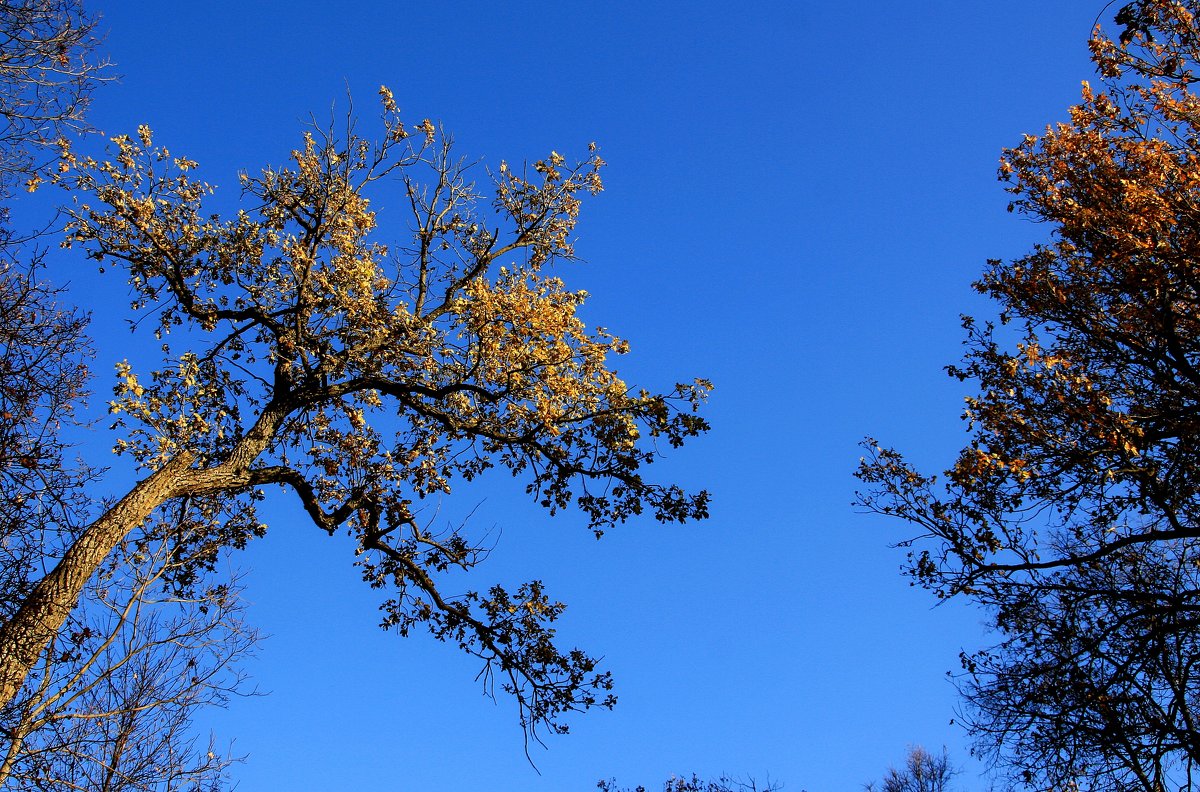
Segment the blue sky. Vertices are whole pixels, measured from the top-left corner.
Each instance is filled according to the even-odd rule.
[[[859,439],[874,434],[931,467],[946,464],[959,443],[962,388],[941,373],[960,353],[959,313],[990,311],[968,288],[988,258],[1017,256],[1048,231],[1010,214],[994,172],[1001,149],[1063,117],[1091,72],[1085,45],[1099,2],[887,2],[605,3],[544,2],[330,3],[309,0],[167,4],[145,0],[94,0],[120,80],[97,94],[92,121],[112,135],[149,123],[158,142],[201,163],[201,177],[234,194],[237,173],[284,161],[309,117],[345,111],[348,91],[369,124],[379,84],[387,84],[411,119],[432,118],[454,133],[460,153],[492,163],[583,153],[594,139],[608,162],[605,193],[585,206],[576,248],[586,262],[559,269],[569,285],[592,293],[583,315],[630,340],[634,351],[620,366],[626,380],[656,389],[699,375],[713,380],[712,433],[659,464],[658,475],[714,492],[712,519],[680,527],[633,521],[598,541],[570,514],[550,519],[501,475],[446,497],[439,514],[496,531],[498,547],[472,584],[536,576],[570,606],[561,633],[604,657],[618,684],[618,709],[574,719],[571,734],[533,752],[540,774],[526,762],[512,702],[482,698],[471,661],[422,636],[404,640],[377,630],[377,595],[360,584],[347,541],[325,537],[282,498],[269,510],[271,533],[230,562],[245,570],[252,618],[270,636],[249,671],[269,696],[241,701],[204,722],[249,757],[236,771],[242,789],[586,790],[603,776],[652,787],[673,773],[766,775],[811,792],[857,789],[918,743],[967,759],[947,673],[960,651],[985,641],[979,614],[953,604],[939,608],[898,575],[906,526],[859,514],[851,507]],[[89,263],[68,257],[56,262],[95,313],[102,378],[131,342],[105,296],[124,292],[113,273],[98,282]],[[973,765],[961,786],[982,790]]]

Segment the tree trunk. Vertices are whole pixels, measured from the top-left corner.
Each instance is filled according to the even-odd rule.
[[[111,551],[135,528],[142,524],[155,508],[178,493],[181,475],[191,465],[193,454],[185,452],[172,459],[165,466],[137,484],[130,492],[87,528],[67,551],[52,571],[38,582],[12,619],[0,627],[0,707],[7,705],[16,695],[47,644],[60,628],[77,602],[87,581]]]

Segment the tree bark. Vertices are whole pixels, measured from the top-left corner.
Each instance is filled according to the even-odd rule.
[[[54,569],[37,583],[12,619],[0,627],[0,707],[7,705],[17,694],[47,644],[60,628],[77,602],[87,581],[111,551],[135,528],[142,524],[155,508],[178,493],[182,473],[188,469],[193,459],[191,452],[184,452],[172,459],[163,467],[136,485],[131,491],[88,527],[65,553]]]

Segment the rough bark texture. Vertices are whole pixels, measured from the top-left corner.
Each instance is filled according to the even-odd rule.
[[[0,708],[15,697],[45,646],[62,625],[77,602],[86,582],[107,556],[128,533],[143,523],[155,508],[178,492],[181,475],[191,463],[193,454],[183,453],[134,487],[128,494],[88,527],[49,574],[39,581],[14,617],[0,628]]]

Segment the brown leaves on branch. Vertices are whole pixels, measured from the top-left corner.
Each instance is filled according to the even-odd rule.
[[[428,121],[409,126],[401,120],[390,92],[382,89],[382,138],[360,138],[351,118],[342,131],[312,129],[287,164],[242,177],[243,209],[223,219],[203,207],[214,189],[192,175],[197,164],[155,145],[148,127],[114,139],[111,160],[78,156],[64,148],[55,180],[75,198],[66,243],[128,273],[134,316],[154,330],[164,362],[146,373],[119,363],[111,408],[120,435],[115,451],[132,456],[149,475],[141,485],[86,528],[82,552],[63,560],[0,631],[0,681],[18,678],[31,655],[17,648],[42,645],[85,571],[154,509],[180,510],[177,552],[189,561],[163,578],[186,597],[221,552],[265,531],[254,510],[265,489],[278,484],[293,492],[320,529],[355,535],[366,581],[395,593],[384,605],[384,625],[406,632],[417,623],[481,659],[488,690],[494,677],[517,699],[523,727],[565,731],[562,713],[613,704],[610,679],[582,650],[558,648],[551,625],[563,610],[537,583],[454,595],[441,592],[439,573],[472,567],[485,554],[459,531],[437,534],[416,522],[412,505],[499,466],[524,480],[526,491],[552,513],[569,505],[582,511],[595,533],[647,510],[664,522],[706,517],[708,496],[643,478],[663,444],[674,447],[708,429],[697,411],[711,386],[701,379],[660,394],[628,387],[611,364],[629,345],[602,329],[589,329],[576,313],[586,297],[549,272],[549,266],[574,257],[574,231],[583,198],[602,189],[597,150],[572,166],[556,151],[519,173],[504,164],[491,177],[491,196],[479,192],[447,136]],[[378,241],[377,193],[404,204],[409,232]],[[4,662],[8,645],[22,658]]]
[[[1199,3],[1170,0],[1141,0],[1121,8],[1117,22],[1125,28],[1116,42],[1097,29],[1090,46],[1103,81],[1100,89],[1084,84],[1081,102],[1059,123],[1004,153],[1000,173],[1013,197],[1012,210],[1049,224],[1052,236],[1029,254],[1012,262],[993,261],[976,287],[1000,305],[999,325],[966,319],[966,357],[948,372],[975,387],[963,413],[971,439],[942,477],[919,473],[897,452],[870,442],[858,476],[868,487],[859,502],[871,510],[901,517],[919,528],[910,542],[910,573],[939,596],[966,595],[990,609],[1000,641],[993,649],[964,657],[963,689],[976,714],[974,731],[984,749],[1012,768],[1019,781],[1052,788],[1087,777],[1090,789],[1158,789],[1181,780],[1200,754],[1187,734],[1200,691],[1195,679],[1195,598],[1200,588],[1200,266],[1200,103],[1192,88],[1200,52]]]
[[[52,515],[44,498],[6,499],[8,525],[30,531],[9,568],[0,638],[0,701],[9,740],[3,774],[22,783],[114,788],[221,782],[224,758],[192,754],[184,738],[190,709],[232,691],[202,675],[196,685],[146,687],[125,671],[138,665],[104,649],[118,644],[155,663],[204,662],[223,669],[254,643],[212,576],[222,554],[265,532],[255,507],[276,484],[294,493],[319,530],[353,533],[366,582],[389,591],[383,625],[405,632],[417,624],[483,660],[482,680],[514,694],[526,731],[565,731],[562,714],[613,703],[610,677],[581,649],[559,649],[552,624],[564,611],[535,580],[515,588],[443,593],[439,577],[451,569],[470,569],[486,554],[461,531],[435,533],[414,518],[413,505],[496,467],[506,467],[547,510],[578,507],[596,533],[647,510],[665,522],[705,517],[708,496],[643,478],[662,445],[674,447],[708,429],[697,411],[711,386],[699,379],[661,394],[628,388],[611,364],[629,345],[576,315],[585,298],[548,270],[572,257],[581,202],[602,189],[597,148],[573,165],[556,152],[520,171],[501,163],[485,195],[435,124],[402,122],[392,92],[381,88],[382,134],[376,142],[357,135],[352,118],[341,131],[311,129],[284,165],[242,177],[243,209],[222,218],[203,206],[214,190],[192,176],[198,164],[155,146],[148,126],[112,140],[111,160],[76,155],[61,135],[78,124],[102,65],[89,59],[93,21],[68,0],[2,5],[4,23],[27,50],[0,53],[0,112],[8,123],[0,193],[24,177],[30,190],[49,180],[68,190],[73,206],[67,244],[128,275],[134,324],[152,330],[163,362],[147,371],[121,361],[110,405],[117,453],[133,456],[147,477],[120,499],[92,505],[82,485],[99,473],[65,466],[58,436],[36,434],[70,413],[88,356],[80,316],[54,305],[54,291],[10,267],[2,274],[10,326],[33,337],[9,340],[0,361],[0,444],[5,472],[28,484],[54,476],[54,492],[81,494]],[[44,762],[43,738],[63,746],[77,739],[99,746],[87,764]],[[379,242],[377,207],[381,195],[407,215]],[[67,701],[88,701],[97,717],[58,708]],[[161,642],[195,627],[199,644]],[[162,621],[171,604],[187,611],[183,623]],[[107,766],[128,775],[96,778],[91,770]],[[118,598],[128,616],[104,622]],[[43,522],[22,522],[33,502]],[[145,730],[158,730],[168,742],[152,743]],[[36,357],[53,342],[60,357]]]
[[[410,140],[397,116],[388,112],[383,123],[392,136],[375,145],[355,136],[306,135],[290,166],[243,179],[244,195],[256,209],[224,222],[203,212],[200,204],[212,188],[188,175],[192,165],[150,145],[148,129],[137,140],[120,136],[114,162],[74,161],[59,181],[76,194],[97,197],[75,213],[70,238],[98,257],[128,266],[135,295],[133,311],[156,305],[160,338],[187,329],[198,345],[147,377],[121,363],[112,409],[131,430],[119,448],[152,468],[185,447],[212,467],[232,453],[248,432],[240,419],[247,404],[304,413],[304,421],[280,420],[263,451],[291,449],[322,500],[350,492],[346,479],[370,472],[374,488],[402,485],[419,497],[449,490],[450,479],[499,463],[532,477],[530,489],[551,510],[575,501],[600,528],[651,506],[662,520],[703,516],[705,498],[646,483],[638,471],[656,456],[641,440],[662,437],[674,446],[707,428],[693,412],[710,387],[702,380],[667,394],[633,393],[607,364],[629,345],[602,330],[590,331],[575,314],[586,295],[541,272],[547,263],[574,255],[570,238],[583,194],[600,190],[598,155],[567,169],[560,154],[534,164],[535,180],[501,166],[490,211],[451,154],[451,144],[430,128]],[[365,192],[392,175],[400,178],[410,205],[411,240],[392,249],[369,239],[377,220]],[[395,400],[401,424],[390,443],[373,426],[385,400]],[[612,481],[603,494],[590,491],[586,481]]]

